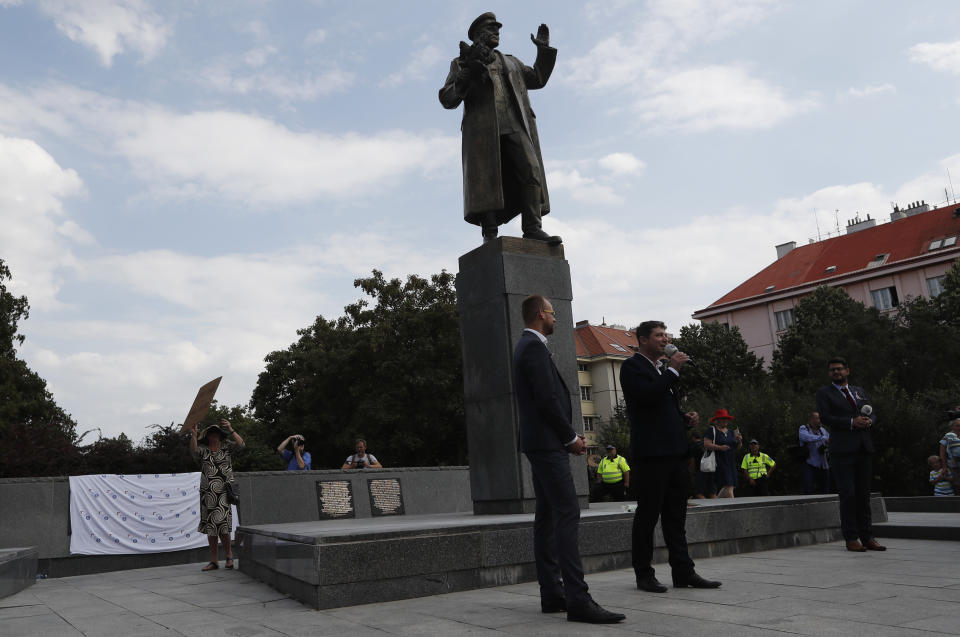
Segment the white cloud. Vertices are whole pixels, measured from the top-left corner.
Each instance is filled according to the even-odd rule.
[[[599,183],[593,178],[583,176],[579,170],[553,170],[547,172],[547,182],[549,190],[553,192],[568,191],[573,199],[582,203],[611,204],[619,204],[623,202],[623,198],[615,193],[611,187]]]
[[[749,76],[745,70],[735,67],[710,66],[679,71],[662,79],[634,104],[640,118],[653,126],[690,132],[702,132],[718,128],[749,129],[762,129],[769,128],[794,115],[810,110],[817,105],[813,99],[789,99],[778,89],[761,80]]]
[[[321,27],[310,32],[304,40],[304,44],[309,47],[315,46],[325,41],[327,37],[327,32]]]
[[[896,87],[886,82],[885,84],[873,86],[853,87],[848,88],[844,95],[853,98],[871,98],[883,95],[896,93]]]
[[[598,160],[598,165],[616,175],[621,175],[632,174],[639,175],[644,171],[646,164],[630,153],[617,152],[606,155]]]
[[[615,33],[597,43],[587,54],[568,62],[560,81],[584,93],[608,94],[612,91],[636,95],[632,111],[650,127],[691,132],[702,132],[718,128],[751,129],[770,128],[817,105],[811,97],[788,97],[783,90],[749,74],[743,65],[694,65],[684,61],[685,56],[703,44],[728,38],[761,21],[778,6],[771,0],[656,0],[645,5],[643,10],[634,12],[636,5],[620,4],[603,10],[624,13],[618,23],[640,25],[633,29]]]
[[[127,50],[137,51],[145,61],[155,56],[165,44],[172,31],[171,27],[142,0],[39,0],[38,6],[41,11],[53,19],[56,27],[70,39],[93,49],[99,56],[102,64],[108,67],[112,65],[113,58]]]
[[[184,196],[214,195],[251,204],[273,204],[303,202],[327,198],[350,198],[370,193],[410,173],[446,170],[458,164],[459,138],[435,133],[414,133],[396,130],[364,135],[352,133],[295,132],[265,117],[227,111],[204,111],[182,114],[148,103],[126,102],[61,85],[46,87],[24,94],[0,85],[0,97],[11,96],[10,104],[0,99],[0,129],[49,128],[62,135],[72,135],[92,150],[117,154],[129,160],[143,180],[161,192],[168,191]]]
[[[435,44],[428,44],[413,52],[410,61],[402,70],[394,72],[381,82],[381,86],[395,87],[409,81],[421,81],[429,78],[433,79],[436,74],[437,66],[449,60],[442,48]]]
[[[915,45],[909,49],[910,59],[915,62],[925,64],[938,71],[960,74],[960,41],[941,43],[922,43]]]
[[[225,64],[214,64],[199,72],[197,80],[219,91],[243,95],[255,93],[261,93],[274,96],[285,101],[308,101],[323,96],[345,91],[354,84],[355,75],[334,66],[318,74],[305,74],[295,75],[273,68],[268,68],[256,71],[236,70]],[[270,53],[269,48],[250,52],[243,58],[251,67],[258,68],[263,67]]]
[[[266,63],[268,59],[276,55],[279,51],[273,46],[264,46],[262,47],[257,47],[246,52],[242,57],[243,62],[249,66],[254,67],[262,67]]]
[[[70,249],[70,240],[84,241],[90,236],[71,220],[64,220],[63,199],[84,194],[83,183],[75,171],[61,168],[51,155],[32,140],[0,136],[0,217],[3,221],[0,233],[0,255],[11,269],[13,276],[11,287],[18,294],[26,294],[32,306],[39,309],[57,305],[56,295],[60,287],[59,273],[62,268],[72,267],[75,259]]]

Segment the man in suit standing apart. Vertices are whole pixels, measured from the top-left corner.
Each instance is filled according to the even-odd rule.
[[[872,456],[874,449],[869,429],[875,423],[876,417],[871,410],[862,409],[868,404],[868,397],[862,388],[848,384],[849,369],[844,358],[833,358],[827,363],[831,383],[816,390],[816,405],[822,422],[831,427],[830,458],[839,495],[841,529],[849,551],[858,552],[887,550],[872,536],[870,501],[870,490],[872,475]]]
[[[659,518],[668,552],[674,588],[717,588],[721,582],[707,580],[696,573],[687,548],[685,525],[689,479],[687,464],[688,452],[687,428],[697,425],[699,415],[695,412],[682,413],[675,388],[682,366],[690,360],[685,353],[677,351],[668,358],[662,369],[658,365],[670,340],[661,321],[645,321],[635,329],[640,351],[622,365],[620,376],[630,427],[634,482],[638,491],[638,503],[633,523],[632,556],[638,590],[662,593],[668,589],[656,579],[652,561],[654,545],[654,531]]]
[[[613,623],[625,620],[625,615],[604,610],[589,595],[583,572],[578,545],[579,505],[567,454],[583,455],[586,451],[584,439],[571,427],[572,413],[571,396],[547,349],[547,337],[553,333],[556,320],[551,303],[544,296],[534,295],[523,300],[521,313],[526,327],[514,351],[513,365],[520,434],[520,448],[530,462],[536,501],[534,529],[534,550],[543,613],[567,611],[567,620],[594,623]]]

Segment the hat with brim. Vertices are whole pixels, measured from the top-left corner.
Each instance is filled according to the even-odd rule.
[[[715,411],[715,412],[710,421],[712,423],[717,420],[724,419],[732,421],[735,419],[728,413],[727,409],[719,409]]]
[[[473,21],[468,29],[468,37],[471,41],[475,41],[475,35],[477,31],[489,24],[494,24],[498,28],[502,28],[502,24],[497,21],[494,12],[485,12],[478,17]]]
[[[606,448],[608,450],[614,450],[617,448],[613,445],[607,445]]]
[[[757,439],[751,439],[749,442],[749,444],[759,444]]]
[[[203,429],[198,438],[201,441],[206,442],[209,432],[215,430],[221,435],[221,439],[225,439],[228,434],[217,424],[212,424]]]

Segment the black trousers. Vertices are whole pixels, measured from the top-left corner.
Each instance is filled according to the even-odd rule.
[[[622,501],[626,498],[624,480],[613,483],[609,483],[601,482],[597,484],[595,490],[594,489],[595,497],[599,500],[603,500],[603,497],[610,496],[611,501]]]
[[[748,480],[747,485],[748,494],[751,496],[769,496],[769,480],[767,476],[764,476],[754,479],[754,485],[751,485]]]
[[[568,607],[582,606],[590,598],[584,578],[578,543],[578,533],[580,510],[567,453],[563,451],[524,452],[530,462],[536,501],[534,529],[534,554],[541,599],[548,600],[565,597]]]
[[[860,450],[854,453],[832,453],[830,458],[839,498],[841,528],[845,541],[853,541],[859,539],[864,542],[873,538],[871,521],[870,492],[872,473],[872,454]]]
[[[640,458],[634,463],[632,476],[638,495],[638,504],[633,523],[632,552],[633,567],[638,578],[653,575],[655,571],[651,565],[654,547],[654,531],[659,519],[664,539],[668,550],[669,562],[674,577],[684,578],[693,573],[694,563],[688,554],[685,530],[689,484],[688,462],[684,456],[663,458]]]

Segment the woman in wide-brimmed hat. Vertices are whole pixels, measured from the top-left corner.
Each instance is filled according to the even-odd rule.
[[[737,469],[735,459],[735,450],[742,446],[742,437],[738,429],[729,432],[729,426],[734,419],[725,408],[716,410],[711,419],[711,427],[705,432],[703,441],[705,449],[714,451],[716,458],[716,471],[714,477],[719,498],[733,498],[737,477]]]
[[[243,447],[243,440],[231,426],[228,420],[222,419],[220,423],[207,426],[198,437],[196,424],[191,428],[190,449],[201,463],[200,500],[200,520],[198,531],[207,534],[210,551],[210,561],[202,570],[207,571],[219,568],[218,561],[218,539],[225,549],[226,560],[225,567],[229,569],[234,568],[230,535],[232,530],[232,509],[227,497],[226,485],[233,480],[230,447]]]

